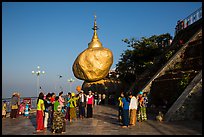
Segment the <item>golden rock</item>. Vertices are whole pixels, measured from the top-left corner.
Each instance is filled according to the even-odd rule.
[[[96,18],[95,16],[94,26],[93,31],[94,29],[94,35],[93,33],[92,41],[88,44],[88,48],[86,49],[81,53],[79,55],[74,62],[72,69],[75,77],[82,80],[89,81],[97,81],[102,79],[106,77],[107,76],[111,66],[113,62],[113,55],[111,51],[107,48],[103,48],[102,44],[98,38],[96,30],[98,29],[96,23]]]

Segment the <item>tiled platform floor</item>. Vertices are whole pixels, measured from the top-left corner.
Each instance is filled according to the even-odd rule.
[[[67,122],[66,127],[66,133],[60,134],[63,135],[202,135],[202,122],[196,121],[187,121],[167,122],[163,122],[161,123],[156,121],[152,118],[150,118],[146,122],[136,123],[136,126],[127,128],[121,128],[120,124],[117,120],[117,115],[118,113],[116,108],[114,108],[107,106],[95,106],[94,109],[94,114],[93,118],[78,119],[77,121],[73,121],[73,123]],[[23,117],[19,117],[16,119],[9,119],[11,118],[2,119],[2,134],[5,135],[55,135],[48,130],[47,132],[43,133],[34,134],[36,126],[36,120],[35,113],[31,115],[29,119]]]

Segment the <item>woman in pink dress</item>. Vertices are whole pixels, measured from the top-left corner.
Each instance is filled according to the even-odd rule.
[[[63,91],[59,93],[59,102],[63,110],[64,104],[65,102],[63,96],[62,98],[63,92]]]
[[[93,116],[93,111],[94,99],[91,91],[89,91],[89,93],[86,98],[87,100],[87,118],[92,118]]]

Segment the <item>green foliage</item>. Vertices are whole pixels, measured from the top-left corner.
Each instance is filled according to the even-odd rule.
[[[185,89],[189,82],[190,76],[190,74],[185,74],[181,80],[179,84],[179,90],[182,91]]]
[[[165,47],[169,45],[169,40],[172,39],[172,38],[169,33],[168,33],[157,36],[158,35],[154,35],[148,38],[144,37],[143,37],[139,40],[138,40],[135,38],[128,39],[126,38],[122,40],[123,42],[127,44],[127,47],[131,48],[126,50],[121,55],[121,57],[119,61],[116,65],[116,72],[119,73],[120,77],[119,77],[121,81],[126,81],[127,83],[132,82],[141,74],[147,69],[152,67],[154,63],[154,60],[160,56],[163,52]]]
[[[174,67],[174,69],[181,69],[182,65],[181,62],[177,62]]]
[[[173,55],[173,51],[169,51],[169,52],[165,54],[166,60],[167,60]]]

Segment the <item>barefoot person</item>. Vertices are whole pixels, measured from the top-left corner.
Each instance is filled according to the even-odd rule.
[[[92,118],[93,116],[93,111],[94,99],[91,91],[89,91],[89,93],[86,98],[87,100],[87,118]]]
[[[44,130],[44,121],[43,120],[45,107],[44,104],[44,99],[43,101],[44,95],[42,92],[39,94],[39,96],[37,100],[37,108],[36,121],[37,125],[36,132],[40,132]]]
[[[122,116],[123,116],[122,120],[123,118],[123,123],[122,128],[127,128],[129,124],[129,104],[130,100],[129,99],[127,91],[122,99],[123,114]]]
[[[17,118],[18,108],[19,102],[20,104],[17,93],[13,93],[11,100],[11,110],[10,117],[13,119]]]
[[[132,95],[131,91],[129,94],[130,102],[129,111],[130,109],[130,124],[131,126],[135,126],[136,122],[136,114],[138,103],[138,101],[136,97]]]
[[[72,120],[77,120],[76,111],[76,104],[77,106],[75,98],[75,93],[71,93],[71,97],[68,102],[69,104],[70,102],[70,122],[74,121]]]
[[[86,101],[86,95],[85,95],[83,90],[80,91],[82,92],[80,92],[78,101],[79,105],[79,118],[82,119],[85,117],[85,113]]]

